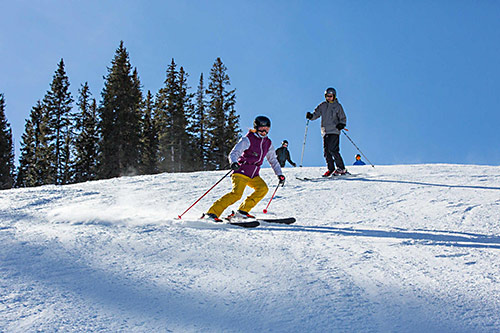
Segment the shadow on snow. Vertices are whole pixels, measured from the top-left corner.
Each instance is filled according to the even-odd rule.
[[[200,326],[210,331],[222,331],[232,326],[238,329],[238,324],[231,324],[224,309],[220,309],[220,299],[211,295],[204,295],[194,290],[183,290],[159,285],[154,282],[132,277],[131,272],[124,277],[123,273],[93,267],[88,263],[88,259],[61,248],[61,244],[56,241],[45,241],[43,245],[13,239],[0,250],[0,258],[3,263],[0,267],[4,279],[21,278],[47,286],[47,293],[72,294],[75,299],[81,301],[76,306],[89,306],[105,312],[103,316],[118,316],[118,325],[133,325],[147,322],[152,327],[161,327],[165,330],[169,326],[179,329],[197,330]],[[242,313],[238,323],[247,324],[255,319],[249,314]],[[56,305],[49,299],[49,307]],[[8,232],[9,228],[5,227],[3,231]],[[92,312],[87,315],[93,317]]]
[[[414,181],[397,180],[385,179],[374,179],[358,177],[359,178],[344,178],[340,180],[351,181],[376,182],[385,183],[392,183],[409,184],[414,185],[433,186],[437,187],[456,188],[472,189],[493,190],[500,190],[500,187],[483,186],[475,185],[451,185],[445,184],[433,183]]]
[[[400,239],[407,240],[406,245],[411,245],[415,244],[445,246],[471,248],[483,248],[500,249],[500,237],[496,236],[448,231],[430,230],[406,230],[402,229],[390,230],[356,229],[349,227],[344,228],[338,227],[314,226],[304,226],[296,225],[288,227],[275,227],[270,224],[259,229],[278,231],[290,231],[301,232],[322,233],[343,236],[396,239]]]

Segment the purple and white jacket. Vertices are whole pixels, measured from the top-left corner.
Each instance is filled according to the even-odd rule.
[[[238,170],[234,171],[234,173],[238,173],[253,178],[259,175],[259,171],[265,156],[276,175],[282,175],[282,171],[276,156],[275,150],[270,139],[267,137],[262,137],[250,131],[247,135],[241,138],[239,142],[233,148],[229,155],[229,159],[230,163],[238,162],[241,166]]]

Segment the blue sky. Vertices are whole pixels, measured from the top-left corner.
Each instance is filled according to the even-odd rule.
[[[289,140],[292,159],[300,163],[306,121],[304,115],[322,101],[325,88],[334,86],[348,118],[348,134],[374,164],[443,163],[500,165],[500,135],[497,129],[500,119],[500,1],[258,1],[132,1],[128,0],[48,1],[1,1],[0,40],[0,92],[5,96],[7,118],[12,126],[17,152],[25,121],[33,105],[46,94],[60,58],[64,59],[74,99],[82,83],[88,82],[94,96],[99,100],[105,75],[120,41],[124,41],[133,66],[137,68],[145,91],[157,92],[163,85],[166,69],[172,58],[189,73],[189,85],[195,90],[201,73],[207,78],[214,60],[220,56],[226,67],[237,96],[236,108],[241,117],[241,127],[246,132],[256,115],[265,114],[272,119],[271,137],[277,147],[283,138]],[[324,166],[322,143],[318,120],[309,124],[304,160],[304,166]],[[342,135],[341,152],[347,165],[352,164],[357,149]]]

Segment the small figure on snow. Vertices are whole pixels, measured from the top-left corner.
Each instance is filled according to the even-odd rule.
[[[217,222],[221,221],[220,217],[225,209],[239,200],[242,196],[246,186],[252,187],[255,191],[251,194],[242,202],[234,216],[238,218],[255,218],[248,213],[264,198],[268,191],[268,186],[259,175],[259,171],[265,157],[279,179],[279,184],[284,185],[285,179],[278,161],[271,141],[267,136],[270,130],[271,123],[269,118],[265,116],[257,116],[254,121],[254,128],[249,130],[248,134],[240,139],[229,154],[229,162],[231,167],[234,171],[231,176],[232,184],[232,190],[212,204],[205,216],[213,221]],[[234,217],[231,213],[230,217]]]
[[[288,147],[288,143],[287,139],[282,141],[282,146],[276,150],[276,155],[278,160],[281,167],[285,167],[285,164],[287,160],[293,167],[296,167],[296,165],[291,159],[290,153],[287,147]]]
[[[360,154],[356,154],[355,159],[355,163],[354,161],[353,165],[366,165],[366,163],[365,162],[361,160],[361,156]]]
[[[324,156],[326,160],[328,169],[323,175],[325,177],[332,175],[343,175],[347,173],[343,160],[340,153],[340,131],[345,128],[347,120],[342,105],[338,102],[335,89],[330,87],[325,90],[325,101],[319,104],[316,108],[313,113],[309,112],[306,113],[306,118],[310,120],[314,120],[321,117],[321,129],[323,140]]]

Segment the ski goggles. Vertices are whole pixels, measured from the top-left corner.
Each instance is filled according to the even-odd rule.
[[[268,134],[270,129],[269,127],[259,127],[258,129],[257,127],[257,132],[259,133],[263,133]]]

